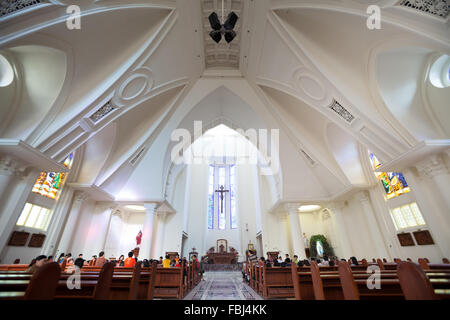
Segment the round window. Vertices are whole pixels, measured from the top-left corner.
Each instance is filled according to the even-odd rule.
[[[450,86],[450,55],[443,55],[436,59],[432,65],[430,71],[429,78],[430,76],[430,81],[435,87],[444,88]]]
[[[5,87],[11,84],[14,78],[14,71],[12,66],[6,58],[1,54],[0,55],[0,87]]]

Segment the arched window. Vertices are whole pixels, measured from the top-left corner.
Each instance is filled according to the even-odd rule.
[[[209,183],[208,190],[208,228],[210,229],[214,229],[214,166],[209,166],[209,178],[208,185]]]
[[[219,230],[234,229],[238,227],[237,212],[236,187],[236,169],[235,165],[220,164],[222,165],[209,165],[208,182],[208,205],[207,209],[208,217],[208,229],[217,229]],[[216,212],[218,216],[214,216]],[[216,220],[217,226],[215,223]]]
[[[33,187],[32,192],[37,193],[45,197],[52,199],[57,199],[67,178],[68,173],[60,172],[41,172]],[[71,168],[73,161],[74,154],[72,152],[65,160],[63,163],[69,170]]]
[[[230,219],[231,219],[230,223],[231,229],[233,229],[237,228],[237,221],[236,200],[236,166],[234,165],[232,166],[231,166],[229,171],[230,173]]]
[[[373,153],[369,151],[369,158],[376,177],[382,184],[385,191],[385,198],[386,200],[408,193],[410,189],[402,173],[398,172],[382,172],[376,171],[381,165],[381,164]]]

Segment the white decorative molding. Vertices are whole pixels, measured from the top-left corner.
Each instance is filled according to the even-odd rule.
[[[113,101],[113,103],[119,107],[132,104],[137,102],[143,97],[150,92],[153,87],[154,81],[153,71],[149,68],[144,66],[136,69],[126,78],[122,82],[115,91]]]
[[[322,220],[327,220],[331,218],[330,212],[329,210],[325,208],[325,209],[322,210]]]
[[[25,172],[26,168],[26,166],[21,162],[11,157],[5,156],[7,157],[1,157],[0,160],[0,175],[6,175],[23,176]]]
[[[437,155],[433,155],[428,158],[421,161],[416,164],[416,167],[418,171],[422,176],[431,178],[437,176],[442,175],[449,174],[449,170],[446,166],[442,158]]]
[[[312,99],[317,101],[321,101],[326,98],[326,91],[325,87],[322,82],[318,78],[318,77],[313,74],[313,72],[302,66],[295,69],[292,75],[292,83],[294,88],[302,92]]]
[[[368,192],[364,190],[362,190],[355,194],[355,196],[360,202],[365,203],[369,202],[370,200]]]
[[[91,199],[95,201],[105,201],[107,202],[115,200],[114,196],[95,185],[91,184],[85,184],[69,182],[68,185],[69,186],[75,190],[79,191],[87,196]],[[108,206],[111,204],[107,204]]]
[[[418,163],[422,162],[423,159],[426,159],[433,155],[436,155],[442,152],[448,152],[450,149],[450,139],[443,140],[426,140],[421,142],[412,148],[403,153],[402,153],[391,160],[383,164],[378,170],[384,172],[396,172],[401,171],[409,167],[414,167]]]
[[[77,202],[78,202],[82,203],[90,198],[88,194],[85,192],[80,192],[75,195],[75,199],[73,199]]]
[[[108,102],[101,107],[94,113],[88,118],[95,123],[96,123],[106,116],[107,115],[117,109],[117,107],[113,104],[111,100],[108,101]]]
[[[346,122],[351,123],[355,120],[355,116],[350,113],[347,109],[340,104],[337,100],[333,99],[333,103],[328,107],[337,114],[346,121]]]
[[[446,19],[448,16],[450,9],[450,2],[447,0],[400,0],[397,5],[400,6],[416,10],[439,17]]]
[[[41,151],[21,140],[11,139],[0,139],[0,154],[5,154],[18,160],[24,163],[28,167],[32,167],[38,170],[43,171],[61,172],[65,172],[69,171],[67,167],[55,160],[42,153]]]

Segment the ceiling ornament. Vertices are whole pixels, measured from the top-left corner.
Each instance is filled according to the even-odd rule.
[[[450,0],[400,0],[397,5],[417,10],[436,16],[446,19],[448,16],[450,9]]]
[[[337,101],[334,98],[333,101],[331,105],[328,107],[332,110],[347,122],[350,123],[354,122],[355,116],[353,115],[344,107]]]
[[[300,148],[300,152],[307,161],[311,166],[315,166],[316,164],[316,163],[312,158],[305,150],[301,149]]]
[[[0,17],[2,17],[13,13],[21,10],[30,8],[30,7],[48,3],[48,1],[44,0],[0,0]]]
[[[146,149],[145,145],[144,147],[143,147],[137,152],[135,156],[133,156],[129,162],[130,162],[130,164],[134,166],[137,162],[142,156],[144,152]]]
[[[88,118],[95,123],[96,123],[106,116],[107,115],[116,109],[117,109],[110,100],[101,107],[93,114]]]
[[[140,67],[132,72],[132,74],[123,81],[116,90],[114,94],[113,102],[119,107],[132,104],[138,101],[142,97],[149,93],[153,87],[154,81],[153,73],[150,68],[146,67]]]
[[[326,90],[324,86],[311,71],[304,67],[300,67],[295,69],[292,76],[292,83],[294,88],[302,92],[312,99],[317,101],[321,101],[326,98]]]

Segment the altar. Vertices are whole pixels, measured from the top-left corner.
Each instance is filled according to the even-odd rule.
[[[209,264],[237,264],[238,256],[238,252],[233,248],[231,246],[229,251],[228,249],[227,240],[223,239],[219,239],[217,242],[217,250],[213,247],[210,248],[207,253],[208,263]]]

